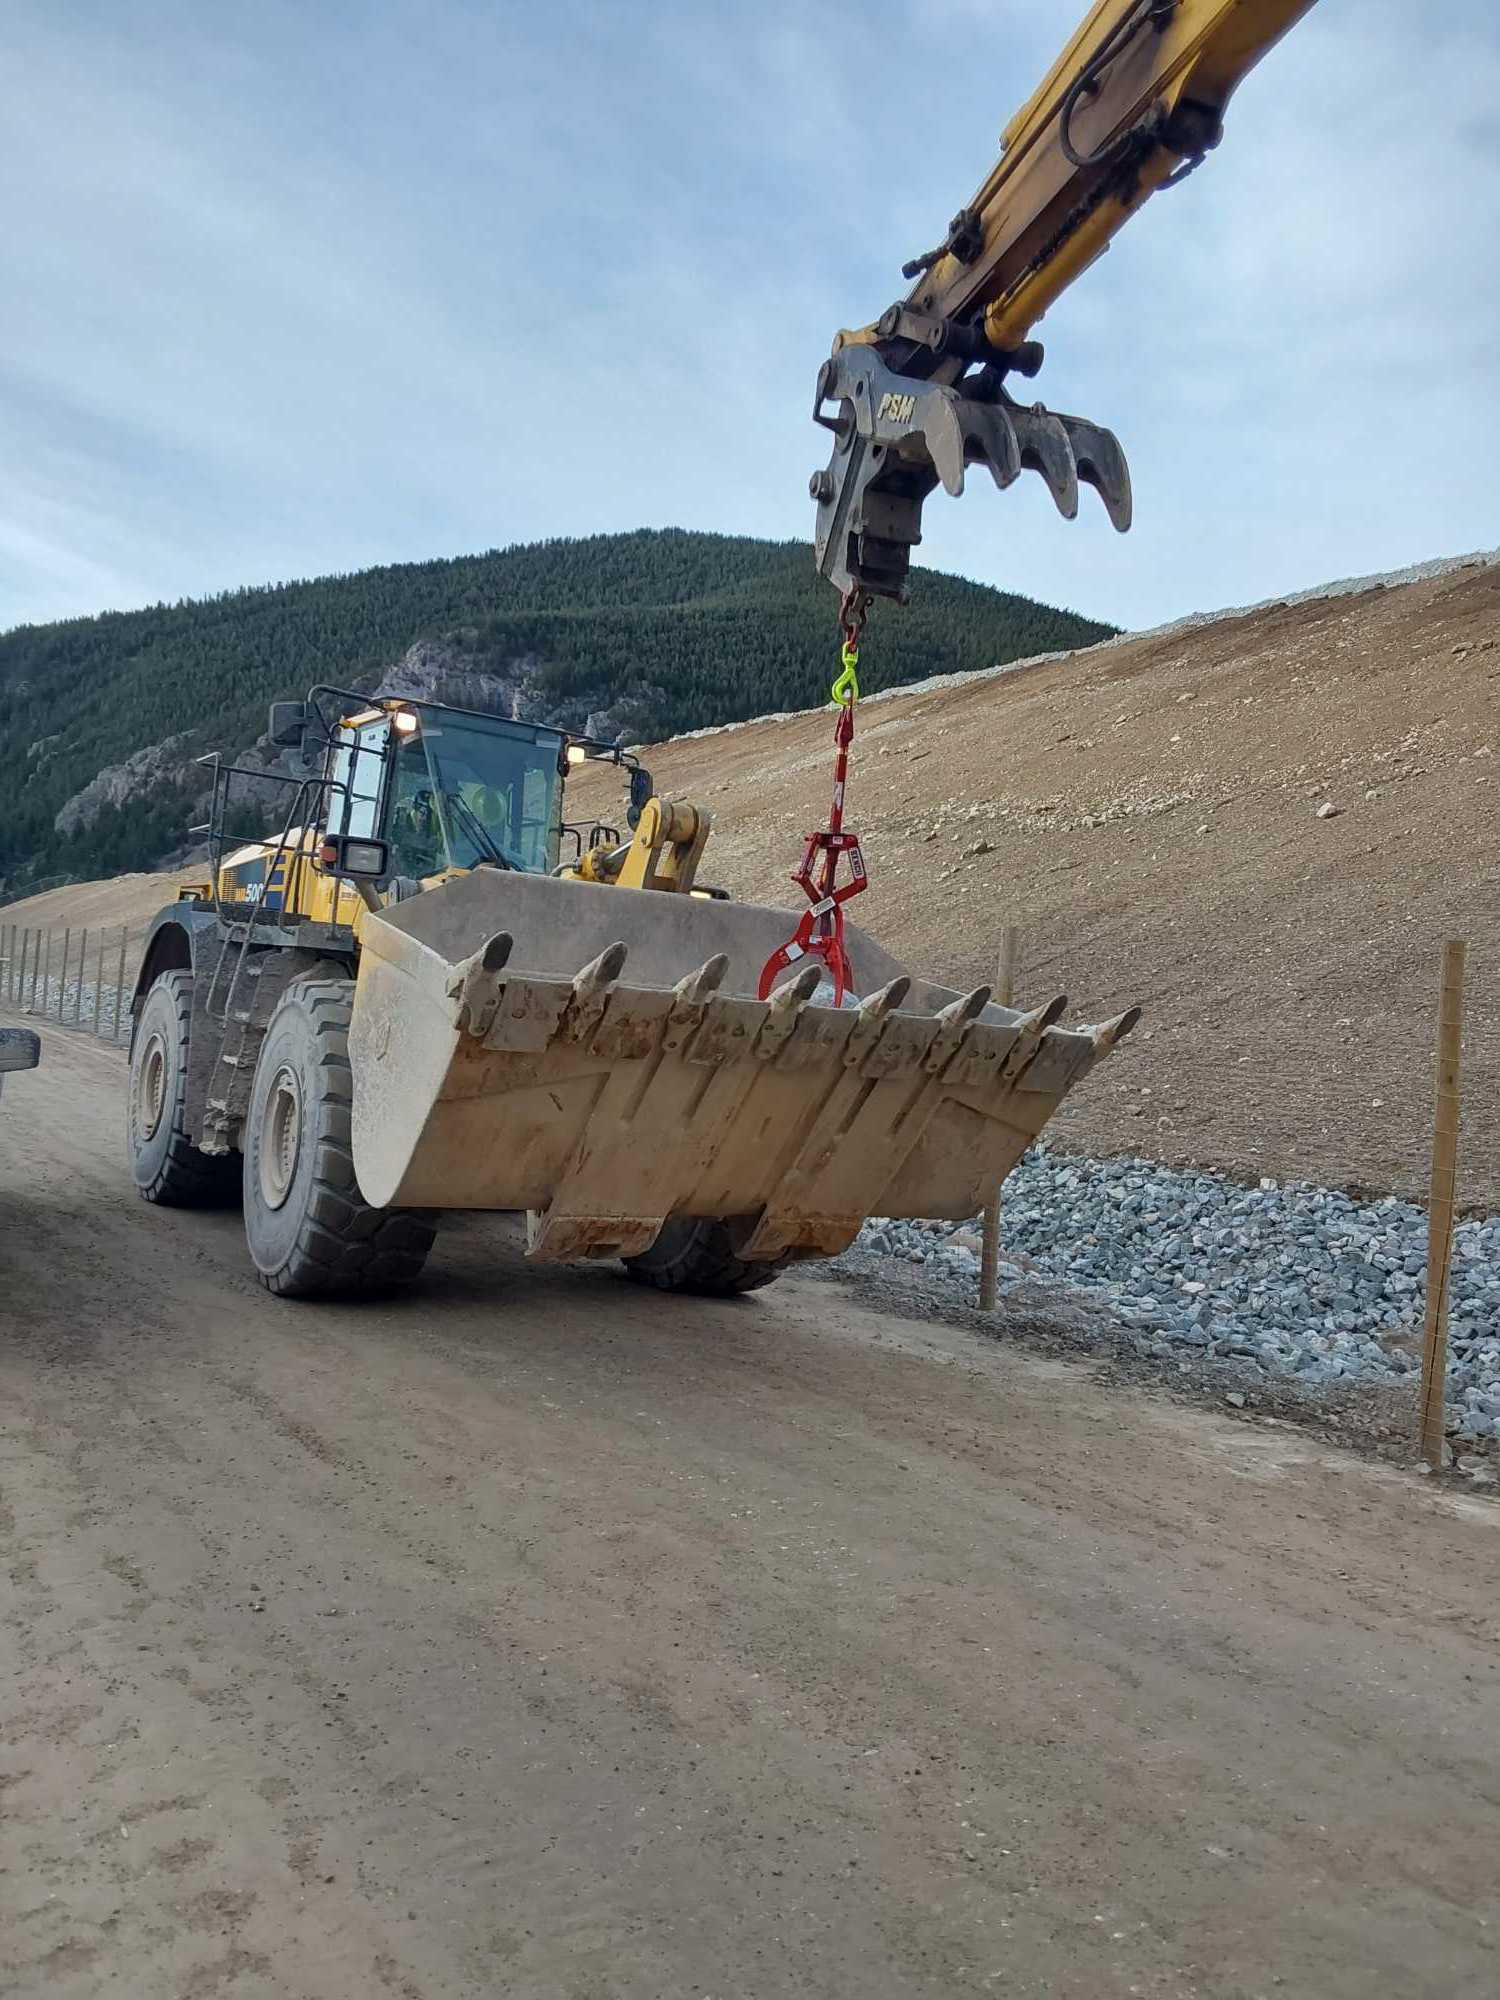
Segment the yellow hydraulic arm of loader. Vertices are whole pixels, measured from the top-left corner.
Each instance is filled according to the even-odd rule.
[[[1002,489],[1026,470],[1040,471],[1065,517],[1076,515],[1080,481],[1097,488],[1117,529],[1131,525],[1130,473],[1116,438],[1098,425],[1014,400],[1005,386],[1008,375],[1035,376],[1043,349],[1027,337],[1051,304],[1107,247],[1112,237],[1152,194],[1192,170],[1222,137],[1224,107],[1241,79],[1311,7],[1315,0],[1096,0],[1043,83],[1003,133],[1001,157],[969,205],[956,214],[941,245],[904,266],[913,288],[869,327],[840,333],[818,379],[813,416],[836,436],[832,461],[811,480],[819,570],[844,592],[903,598],[911,548],[920,541],[921,503],[940,481],[951,495],[963,492],[965,465],[984,464]]]

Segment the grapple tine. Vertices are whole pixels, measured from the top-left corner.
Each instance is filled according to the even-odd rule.
[[[987,465],[997,488],[1003,491],[1018,479],[1023,468],[1019,441],[1008,411],[1004,405],[979,403],[969,399],[960,399],[966,437],[966,456],[973,462]]]
[[[950,496],[957,497],[964,491],[966,450],[965,429],[960,417],[961,401],[950,393],[929,395],[924,402],[921,423],[927,453],[941,483]]]
[[[1028,407],[1014,406],[1010,413],[1020,448],[1021,463],[1025,468],[1039,472],[1048,485],[1059,512],[1067,519],[1075,518],[1078,511],[1078,468],[1068,430],[1062,422],[1041,404]]]
[[[514,946],[514,939],[510,933],[502,931],[491,937],[480,954],[480,965],[485,972],[494,972],[504,968],[508,961]]]
[[[1129,469],[1122,448],[1112,432],[1085,419],[1065,416],[1058,419],[1067,429],[1075,456],[1078,479],[1099,492],[1113,526],[1121,533],[1129,531],[1133,516],[1133,501]]]

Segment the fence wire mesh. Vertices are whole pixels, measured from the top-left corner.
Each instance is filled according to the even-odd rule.
[[[0,926],[0,1003],[24,1016],[49,1020],[114,1043],[128,1037],[130,1022],[129,1006],[138,955],[127,926],[93,927],[81,929],[27,926],[15,923]]]

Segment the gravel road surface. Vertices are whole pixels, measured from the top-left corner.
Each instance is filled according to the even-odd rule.
[[[802,1275],[736,1304],[673,1303],[591,1269],[527,1270],[508,1222],[456,1218],[415,1296],[367,1311],[277,1303],[250,1281],[236,1218],[150,1210],[130,1190],[120,1154],[121,1059],[92,1041],[44,1030],[43,1068],[8,1088],[0,1118],[0,1486],[7,1575],[0,1744],[0,1986],[28,2000],[123,1994],[161,2000],[431,2000],[503,1994],[517,2000],[893,2000],[916,1995],[1446,1996],[1499,1989],[1500,1509],[1274,1430],[1184,1409],[961,1329],[883,1315],[837,1283]]]

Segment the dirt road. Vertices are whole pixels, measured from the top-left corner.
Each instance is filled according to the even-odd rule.
[[[369,1312],[278,1304],[250,1282],[235,1219],[151,1211],[129,1191],[119,1157],[120,1060],[91,1042],[48,1032],[42,1071],[14,1081],[0,1109],[0,1470],[9,1584],[4,1630],[2,1983],[15,1995],[324,2000],[503,1995],[529,2000],[877,2000],[918,1994],[1448,1996],[1500,1987],[1495,1832],[1500,1804],[1500,1512],[1269,1430],[1182,1410],[956,1330],[879,1316],[812,1276],[730,1306],[675,1305],[594,1271],[528,1272],[505,1224],[455,1222],[418,1296]]]

